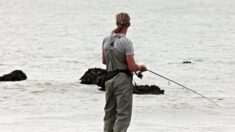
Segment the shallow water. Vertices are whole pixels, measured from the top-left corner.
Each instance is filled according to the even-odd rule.
[[[97,86],[79,84],[79,79],[88,68],[95,67],[105,68],[101,63],[101,43],[104,36],[108,35],[114,26],[114,16],[117,12],[124,11],[130,13],[132,20],[128,36],[133,42],[135,46],[135,56],[138,63],[145,63],[148,68],[187,86],[210,98],[222,107],[218,108],[205,99],[172,83],[146,72],[143,80],[135,79],[138,84],[155,84],[166,90],[164,95],[134,95],[133,118],[128,132],[154,132],[158,131],[183,132],[232,132],[235,128],[235,92],[234,88],[235,72],[235,27],[235,3],[231,0],[224,1],[220,0],[179,0],[175,1],[165,0],[144,0],[130,0],[124,3],[107,0],[89,0],[85,1],[79,0],[61,1],[49,0],[27,0],[21,1],[13,0],[9,1],[0,0],[0,76],[16,69],[22,69],[28,76],[28,80],[21,82],[0,82],[0,130],[4,132],[49,132],[53,131],[60,132],[93,132],[102,131],[103,120],[104,93],[98,90]],[[186,60],[190,60],[192,64],[181,64]]]

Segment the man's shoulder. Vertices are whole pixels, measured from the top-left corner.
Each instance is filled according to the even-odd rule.
[[[103,41],[107,41],[109,38],[110,40],[111,34],[110,34],[106,36],[105,36],[103,40]]]
[[[118,41],[122,43],[131,44],[132,44],[132,41],[128,38],[126,36],[119,38],[119,40]]]
[[[122,34],[118,34],[112,33],[104,37],[103,42],[111,41],[109,40],[112,38],[118,38],[115,40],[119,43],[132,44],[132,41],[124,35]]]

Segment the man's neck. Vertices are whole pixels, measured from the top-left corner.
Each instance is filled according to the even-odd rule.
[[[128,28],[123,28],[119,33],[119,34],[123,34],[126,35],[127,33]]]

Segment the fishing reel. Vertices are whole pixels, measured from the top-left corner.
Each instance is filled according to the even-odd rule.
[[[135,72],[135,74],[138,78],[142,79],[143,78],[143,74],[140,72]]]

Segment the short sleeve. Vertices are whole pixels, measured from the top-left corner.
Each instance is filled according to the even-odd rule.
[[[128,55],[134,55],[134,50],[132,42],[129,40],[128,39],[125,47],[125,54]]]
[[[102,49],[103,51],[106,47],[105,44],[108,38],[109,37],[105,37],[103,40],[102,45]]]
[[[105,39],[103,39],[102,46],[102,50],[104,50],[104,45]]]

